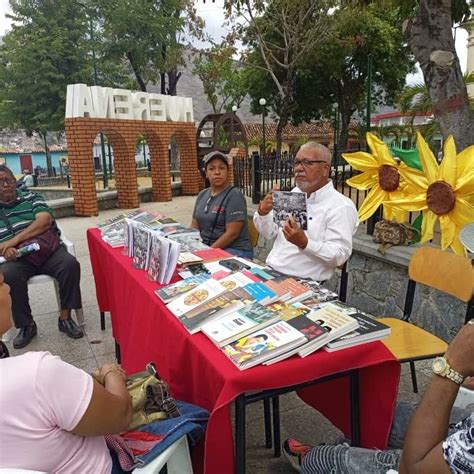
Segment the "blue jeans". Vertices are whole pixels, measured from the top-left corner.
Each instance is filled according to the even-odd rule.
[[[417,404],[412,402],[398,402],[396,407],[389,439],[389,450],[378,450],[352,447],[347,444],[333,445],[323,445],[313,448],[304,458],[302,465],[302,473],[307,474],[331,473],[344,474],[360,473],[369,474],[384,474],[391,469],[398,470],[403,445],[410,419],[416,408]],[[452,434],[454,425],[471,414],[471,411],[453,407],[450,418],[450,427],[447,435]]]
[[[253,259],[253,249],[251,250],[245,250],[237,249],[230,247],[223,249],[234,255],[239,257]]]

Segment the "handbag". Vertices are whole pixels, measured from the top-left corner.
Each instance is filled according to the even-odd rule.
[[[136,429],[140,426],[150,423],[154,421],[177,417],[181,415],[177,406],[176,402],[171,396],[167,385],[159,376],[153,363],[148,363],[145,371],[137,373],[129,377],[126,382],[127,389],[131,397],[133,410],[132,417],[128,430]]]
[[[381,244],[378,250],[380,253],[384,254],[389,247],[397,245],[409,245],[414,242],[415,242],[420,232],[415,228],[408,224],[403,224],[388,220],[382,219],[376,223],[374,227],[373,242]]]
[[[51,227],[43,233],[21,243],[21,247],[22,247],[32,244],[37,244],[40,248],[36,251],[23,256],[23,258],[36,267],[41,267],[58,248],[61,244],[60,237],[59,239],[60,232],[55,221],[53,221]],[[15,234],[14,230],[10,221],[3,210],[4,209],[0,209],[0,217],[4,222],[10,233],[14,236]]]

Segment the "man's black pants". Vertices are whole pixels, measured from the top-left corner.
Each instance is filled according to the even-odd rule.
[[[11,287],[12,309],[13,319],[16,327],[19,328],[26,326],[33,320],[29,303],[27,282],[32,276],[44,274],[52,277],[58,280],[61,306],[61,309],[78,309],[82,307],[80,288],[80,265],[76,258],[67,252],[62,244],[48,259],[41,267],[36,267],[22,258],[14,262],[6,262],[0,265],[0,272],[3,273],[5,282]]]

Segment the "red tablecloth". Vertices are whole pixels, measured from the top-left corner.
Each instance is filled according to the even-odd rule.
[[[123,249],[113,249],[103,242],[97,229],[89,229],[87,235],[99,307],[101,311],[110,311],[114,337],[120,345],[123,368],[129,373],[143,370],[147,362],[154,361],[160,374],[169,384],[175,398],[190,402],[209,410],[210,414],[205,443],[204,470],[208,473],[230,473],[234,471],[233,436],[229,409],[232,401],[241,393],[288,386],[351,369],[360,369],[360,389],[361,445],[367,447],[386,448],[400,376],[400,365],[382,343],[377,342],[332,353],[321,351],[305,358],[294,357],[270,366],[259,366],[241,372],[202,334],[190,335],[153,292],[159,285],[148,280],[144,272],[133,268],[131,259],[121,254]],[[348,379],[347,377],[302,390],[299,396],[319,410],[344,432],[350,435],[350,411]]]

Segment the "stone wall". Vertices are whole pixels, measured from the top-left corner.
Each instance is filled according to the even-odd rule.
[[[347,299],[348,303],[376,316],[402,317],[406,290],[408,282],[408,264],[415,247],[394,247],[388,250],[385,256],[377,252],[378,245],[372,242],[371,238],[362,229],[355,235],[353,253],[348,266],[349,275]],[[451,341],[459,329],[463,325],[466,311],[466,304],[439,291],[421,285],[417,285],[411,320],[419,326],[433,333],[447,341]],[[255,257],[263,261],[271,250],[272,242],[265,241],[261,236],[255,250]],[[339,288],[340,272],[338,269],[335,275],[324,285],[337,292]]]

